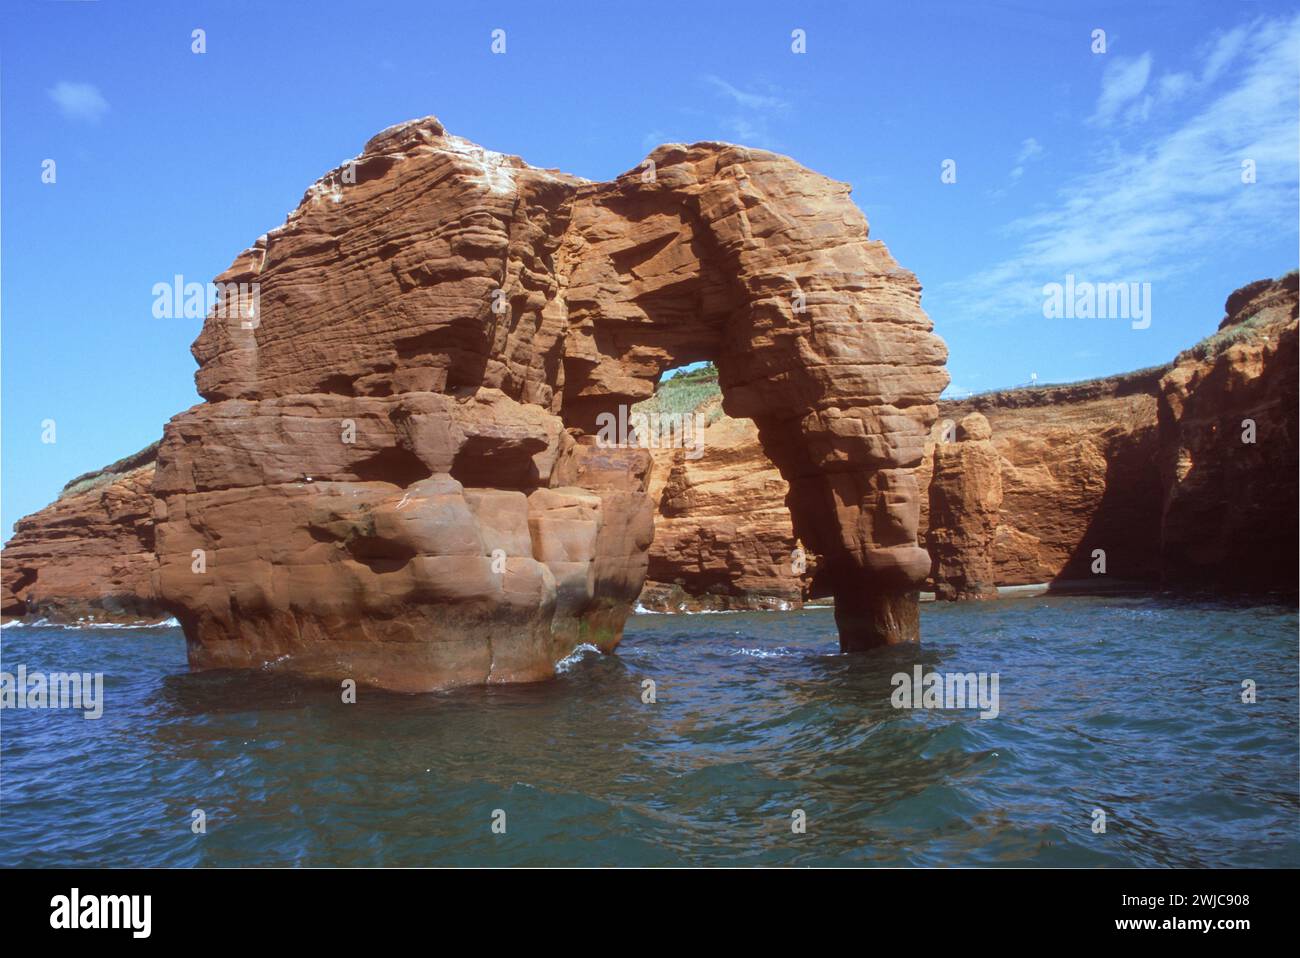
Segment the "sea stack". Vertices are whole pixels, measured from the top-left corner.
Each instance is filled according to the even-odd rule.
[[[946,382],[944,346],[920,306],[920,285],[869,233],[847,187],[773,153],[720,143],[661,146],[632,171],[604,184],[534,167],[452,136],[431,116],[386,130],[311,188],[285,222],[241,254],[217,282],[255,291],[253,309],[212,310],[193,348],[202,402],[166,426],[156,473],[157,596],[184,626],[192,667],[273,668],[409,691],[544,678],[580,643],[612,650],[644,581],[653,525],[647,450],[600,441],[598,420],[651,395],[664,370],[706,358],[717,363],[726,413],[754,420],[764,452],[786,481],[794,532],[817,561],[816,591],[834,595],[843,649],[918,640],[916,600],[931,560],[917,544],[919,497],[915,473]]]

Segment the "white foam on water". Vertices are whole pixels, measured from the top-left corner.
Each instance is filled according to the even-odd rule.
[[[44,618],[31,620],[21,619],[14,619],[1,625],[0,628],[38,628],[72,630],[129,630],[163,628],[179,628],[180,624],[175,617],[159,621],[143,620],[128,623],[98,622],[81,618],[75,623],[52,622]]]
[[[599,653],[599,650],[595,645],[584,643],[579,645],[567,656],[557,662],[555,667],[557,674],[567,673],[572,667],[580,662],[589,653]]]
[[[707,609],[689,610],[679,607],[674,610],[666,611],[647,609],[639,603],[632,608],[632,614],[673,615],[684,615],[688,616],[703,615],[718,615],[760,612],[786,612],[794,610],[793,604],[779,599],[776,605],[731,609]],[[808,605],[803,608],[813,608]]]

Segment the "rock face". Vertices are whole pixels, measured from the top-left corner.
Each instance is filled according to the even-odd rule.
[[[920,535],[935,557],[929,586],[942,598],[986,598],[995,586],[1051,583],[1056,589],[1114,586],[1219,588],[1233,591],[1293,592],[1297,573],[1293,535],[1296,513],[1296,277],[1254,283],[1231,295],[1220,331],[1163,367],[1070,385],[1011,390],[941,404],[917,474],[922,490]],[[447,443],[433,458],[457,480],[486,552],[490,541],[516,566],[554,524],[533,516],[528,540],[493,540],[480,521],[484,504],[519,510],[517,494],[489,502],[472,465],[495,442],[499,451],[483,459],[513,478],[500,484],[527,486],[547,467],[555,443],[570,451],[549,465],[552,481],[602,487],[602,507],[614,491],[645,484],[657,512],[641,605],[656,611],[789,607],[812,596],[818,557],[808,552],[802,574],[793,561],[802,554],[784,501],[790,488],[765,454],[754,423],[717,414],[717,383],[711,379],[698,412],[707,420],[700,457],[678,448],[653,449],[650,477],[585,437],[559,433],[531,407],[513,427],[505,403],[488,389],[455,399],[456,411],[445,411]],[[144,494],[151,477],[152,449],[69,485],[60,501],[23,521],[4,554],[4,612],[71,620],[90,617],[131,619],[161,615],[148,582],[153,530]],[[270,459],[276,494],[321,493],[342,474],[365,476],[371,489],[391,493],[392,484],[373,477],[424,473],[385,449],[388,437],[420,430],[417,407],[352,420],[363,425],[351,447],[334,438],[337,396],[304,396],[304,424],[276,428],[293,436],[310,427],[320,450],[292,463]],[[570,613],[596,593],[574,578],[551,634],[554,655],[594,621],[596,640],[609,647],[615,625],[602,637],[600,615]],[[385,553],[368,528],[327,511],[310,536],[339,536],[361,559],[380,568]],[[230,406],[234,423],[202,425],[180,448],[243,426],[241,406]],[[239,439],[228,439],[226,469],[268,469],[255,457],[235,463]],[[413,489],[426,503],[457,492],[445,480]],[[524,496],[530,513],[554,502],[508,487]],[[607,606],[606,622],[618,622],[623,599]],[[555,578],[558,559],[545,550],[539,558]],[[1105,552],[1106,574],[1094,573],[1096,550]],[[629,580],[616,588],[622,599],[634,592]],[[617,557],[596,563],[604,571],[621,563]],[[604,551],[636,552],[620,543]],[[441,405],[432,421],[443,430]],[[311,466],[317,476],[293,475]]]
[[[945,599],[979,599],[996,597],[993,548],[1002,502],[1001,459],[991,440],[991,430],[987,419],[979,413],[970,413],[957,424],[955,437],[941,436],[933,451],[933,463],[929,486],[929,521],[925,540],[932,560],[932,576],[937,597]]]
[[[1063,587],[1123,583],[1247,592],[1296,592],[1297,582],[1297,278],[1294,272],[1280,280],[1255,282],[1229,296],[1219,332],[1179,355],[1169,366],[1070,386],[1008,391],[941,406],[941,424],[974,408],[988,417],[1001,465],[1003,499],[992,549],[995,582],[1002,586],[1048,581]],[[944,489],[931,486],[930,510]],[[942,581],[935,580],[936,593],[946,593]]]
[[[650,497],[657,507],[654,539],[649,553],[648,580],[639,602],[645,609],[663,612],[742,609],[782,609],[799,607],[810,592],[816,559],[800,553],[785,504],[788,485],[763,453],[752,421],[723,416],[708,425],[703,434],[703,455],[692,459],[681,449],[656,450]]]
[[[431,117],[380,133],[359,156],[312,187],[287,222],[241,255],[219,281],[257,286],[252,309],[214,310],[194,347],[203,402],[168,424],[154,469],[151,450],[70,484],[57,503],[22,521],[3,555],[3,612],[69,618],[179,616],[194,667],[272,667],[406,690],[542,678],[579,643],[613,649],[636,598],[653,608],[781,607],[832,594],[845,649],[917,638],[915,592],[927,578],[940,597],[983,598],[997,585],[1101,583],[1095,557],[1104,553],[1106,582],[1290,592],[1296,591],[1297,276],[1251,284],[1230,296],[1220,331],[1163,367],[1073,385],[1004,391],[936,405],[945,351],[919,308],[919,287],[867,233],[847,189],[776,155],[722,144],[667,145],[615,182],[597,184],[538,169],[450,136]],[[642,449],[618,428],[668,368],[710,358],[717,363],[725,417],[710,416],[699,458],[680,448]]]
[[[426,118],[381,132],[360,155],[314,185],[285,223],[240,255],[218,283],[255,292],[251,304],[213,310],[194,346],[202,404],[173,419],[164,432],[156,477],[157,595],[184,625],[193,667],[269,667],[405,690],[544,678],[577,643],[612,649],[643,583],[652,531],[648,451],[605,437],[608,420],[651,394],[664,369],[705,358],[717,362],[727,413],[754,420],[761,447],[786,482],[794,532],[818,558],[815,590],[835,595],[842,646],[852,648],[917,639],[916,592],[930,565],[916,538],[920,500],[914,474],[945,383],[945,350],[919,305],[920,287],[868,233],[846,187],[771,153],[715,143],[660,146],[640,168],[607,183],[589,183],[478,148]]]
[[[1161,369],[1064,386],[1003,391],[943,405],[936,433],[974,411],[982,414],[990,425],[991,443],[999,459],[1002,496],[990,551],[994,583],[1000,587],[1053,582],[1057,588],[1103,588],[1125,583],[1159,584],[1160,576],[1160,513],[1162,493],[1157,466],[1156,393]],[[937,596],[960,595],[959,583],[944,584],[941,574],[932,582]],[[1096,549],[1103,549],[1107,567],[1103,578],[1092,573]],[[932,485],[928,503],[932,511],[946,490]],[[932,521],[927,514],[921,522],[926,529]]]
[[[1048,583],[1059,589],[1206,587],[1233,591],[1294,592],[1296,585],[1296,276],[1253,283],[1229,297],[1220,332],[1161,367],[1075,384],[1003,391],[942,403],[917,475],[922,490],[921,537],[934,559],[929,587],[941,598],[988,598],[992,587]],[[661,497],[644,604],[658,610],[770,606],[798,601],[789,579],[770,576],[770,557],[797,544],[782,507],[782,486],[758,481],[771,467],[755,436],[726,446],[725,465],[711,465],[712,447],[701,461],[679,465],[687,493]],[[736,548],[731,539],[711,533],[718,516],[760,516],[764,548]],[[746,590],[719,588],[724,566],[732,583],[748,582]],[[1255,421],[1255,443],[1242,442],[1247,418]],[[745,423],[729,427],[743,437]]]
[[[125,460],[73,480],[54,503],[15,524],[15,534],[4,547],[0,579],[0,611],[6,616],[31,616],[56,622],[132,622],[166,617],[152,598],[150,575],[154,560],[153,500],[151,492],[156,444]]]
[[[1161,559],[1165,581],[1173,585],[1259,591],[1295,591],[1297,584],[1297,428],[1298,394],[1296,274],[1282,281],[1254,283],[1229,296],[1218,334],[1179,356],[1159,385],[1160,476],[1163,484]]]
[[[386,397],[346,397],[318,394],[253,402],[237,399],[197,407],[167,426],[154,489],[159,504],[157,593],[185,625],[192,667],[259,667],[279,660],[298,674],[351,678],[369,685],[411,691],[461,684],[536,680],[552,674],[554,662],[585,642],[607,650],[617,643],[628,606],[640,590],[653,525],[643,487],[650,457],[641,450],[603,450],[576,441],[545,411],[507,399],[499,390],[483,389],[459,397],[425,393]],[[490,475],[495,486],[474,485]]]

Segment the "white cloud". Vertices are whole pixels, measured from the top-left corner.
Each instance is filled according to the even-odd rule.
[[[1035,138],[1031,137],[1023,140],[1015,159],[1015,165],[1009,175],[1013,183],[1019,180],[1025,172],[1025,165],[1041,156],[1043,148]]]
[[[1195,85],[1195,81],[1189,73],[1172,73],[1163,75],[1157,83],[1158,96],[1161,100],[1168,101],[1175,100],[1191,91]]]
[[[1245,43],[1249,35],[1249,26],[1242,25],[1215,38],[1211,43],[1201,82],[1210,83],[1217,79],[1245,48]]]
[[[1136,58],[1116,57],[1108,63],[1102,77],[1102,88],[1091,122],[1098,124],[1110,122],[1124,105],[1136,99],[1145,89],[1151,70],[1151,54],[1147,52]]]
[[[1139,99],[1134,99],[1124,113],[1125,122],[1147,122],[1154,112],[1181,99],[1206,89],[1223,75],[1228,67],[1237,60],[1250,36],[1250,25],[1243,25],[1217,35],[1198,49],[1198,56],[1205,62],[1199,79],[1190,72],[1165,73],[1151,83],[1149,91]]]
[[[785,110],[789,104],[780,96],[743,90],[714,75],[707,75],[703,78],[719,93],[745,109],[754,110]]]
[[[76,121],[97,122],[109,111],[109,105],[98,89],[93,84],[62,81],[46,92],[57,105],[65,118]]]
[[[788,100],[775,87],[768,86],[757,89],[742,89],[714,75],[705,75],[702,80],[711,87],[718,96],[729,104],[733,111],[719,119],[720,125],[730,132],[736,142],[744,145],[774,148],[776,144],[769,134],[769,121],[787,112],[790,107]]]
[[[989,318],[1041,308],[1043,283],[1060,282],[1067,273],[1103,281],[1158,281],[1202,267],[1228,239],[1238,246],[1295,233],[1299,188],[1296,156],[1300,152],[1295,77],[1300,65],[1300,17],[1256,22],[1237,39],[1228,34],[1203,52],[1205,78],[1222,59],[1224,44],[1236,45],[1242,60],[1213,87],[1198,81],[1199,97],[1186,101],[1177,118],[1158,119],[1142,127],[1125,126],[1101,143],[1088,170],[1067,180],[1043,210],[1010,223],[1006,230],[1017,241],[1013,254],[981,272],[935,291],[937,296],[951,303],[951,320]],[[1258,182],[1248,185],[1241,182],[1241,163],[1253,159],[1259,171]],[[1113,108],[1129,99],[1111,93]],[[1131,91],[1145,85],[1133,81],[1124,88]],[[1115,79],[1102,90],[1115,90]]]
[[[1022,164],[1041,155],[1043,151],[1041,144],[1033,137],[1029,137],[1022,142],[1021,146],[1016,158],[1016,164]]]

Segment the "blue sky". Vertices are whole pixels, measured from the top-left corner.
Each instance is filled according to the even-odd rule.
[[[152,286],[178,275],[205,283],[298,203],[307,186],[393,122],[434,113],[456,134],[536,164],[602,180],[634,167],[658,142],[720,139],[773,149],[852,186],[873,232],[924,285],[923,305],[948,343],[954,392],[1091,377],[1159,363],[1215,328],[1227,293],[1246,282],[1295,268],[1297,257],[1297,78],[1300,73],[1300,22],[1293,4],[1234,0],[1133,3],[685,3],[464,3],[72,2],[5,0],[0,40],[3,410],[1,527],[49,502],[70,477],[128,454],[158,437],[165,420],[198,401],[189,351],[199,320],[153,318]],[[1125,320],[1044,318],[1042,286],[1069,274],[1082,280],[1151,283],[1151,327],[1138,330]],[[506,54],[489,50],[495,28],[506,30]],[[206,30],[206,53],[190,52],[195,28]],[[791,52],[794,29],[805,30],[807,53]],[[956,183],[941,182],[942,163],[956,160]],[[56,443],[41,443],[46,419],[56,421]],[[56,161],[54,184],[41,182],[45,159]],[[1092,53],[1095,29],[1105,30],[1106,52]],[[1241,182],[1246,159],[1255,162],[1256,183]]]

